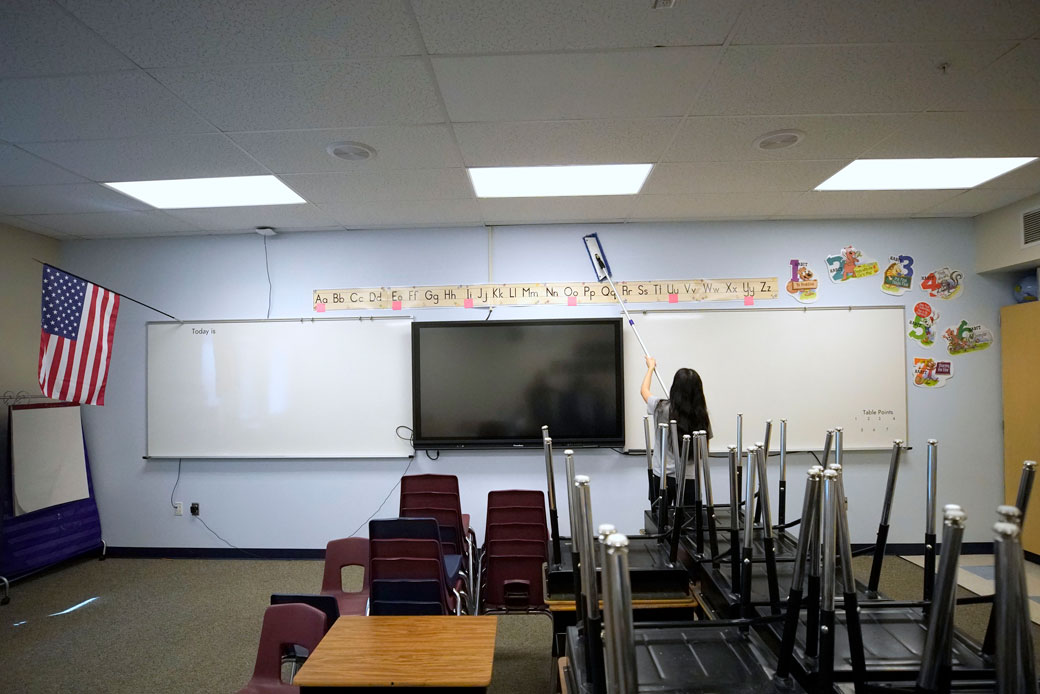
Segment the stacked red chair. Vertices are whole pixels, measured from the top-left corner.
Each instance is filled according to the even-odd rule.
[[[372,577],[369,615],[393,615],[460,614],[466,601],[466,593],[461,573],[461,555],[444,553],[445,543],[440,533],[438,522],[432,518],[373,519],[369,524]]]
[[[462,514],[458,480],[455,475],[428,474],[402,476],[401,481],[400,516],[414,518],[435,518],[439,525],[445,553],[449,555],[455,554],[463,556],[466,563],[468,576],[474,576],[475,548],[475,535],[469,527],[469,514]]]
[[[481,564],[483,570],[481,595],[484,612],[500,612],[545,610],[544,577],[547,564],[549,535],[547,527],[544,494],[536,490],[503,490],[489,492],[484,549]]]
[[[322,611],[305,604],[295,603],[269,606],[265,611],[253,674],[246,686],[237,694],[273,694],[278,691],[287,694],[300,691],[298,687],[283,683],[281,679],[281,668],[283,656],[291,649],[297,647],[311,653],[325,634],[326,616]]]

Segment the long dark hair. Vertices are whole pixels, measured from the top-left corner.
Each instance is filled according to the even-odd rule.
[[[676,372],[669,392],[669,417],[676,420],[680,437],[698,430],[704,430],[708,432],[708,437],[712,438],[712,431],[701,378],[695,370],[683,367]]]

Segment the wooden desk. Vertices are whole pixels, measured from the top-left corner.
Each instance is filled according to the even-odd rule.
[[[455,689],[482,690],[490,685],[497,627],[497,616],[342,616],[335,623],[298,672],[293,683],[301,688],[301,692],[331,692],[330,688],[349,689],[392,687],[397,691],[415,688],[427,692]]]

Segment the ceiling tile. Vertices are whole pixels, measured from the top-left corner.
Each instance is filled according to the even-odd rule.
[[[64,239],[69,238],[66,234],[39,224],[33,221],[31,217],[21,217],[0,215],[0,225],[6,225],[15,228],[53,238],[59,239]]]
[[[915,114],[906,118],[901,127],[888,137],[865,151],[864,158],[902,158],[1040,156],[1040,112],[1018,111],[986,112],[952,112]]]
[[[212,132],[216,129],[198,116],[143,71],[125,71],[98,74],[30,79],[0,80],[0,137],[10,142],[20,142],[138,136],[193,132]]]
[[[89,183],[65,185],[0,187],[0,213],[13,215],[52,214],[152,209],[145,204],[98,184]]]
[[[518,3],[514,0],[413,0],[413,5],[429,54],[502,53],[619,48],[646,48],[665,46],[721,45],[739,14],[742,5],[731,0],[685,0],[669,10],[653,10],[650,2],[634,2],[628,0],[527,0]]]
[[[699,88],[708,77],[720,49],[703,47],[627,51],[612,53],[579,53],[450,58],[435,58],[432,63],[452,121],[501,121],[600,118],[650,118],[685,114]]]
[[[158,137],[35,143],[27,143],[22,147],[40,156],[96,181],[119,181],[234,176],[270,173],[266,168],[252,159],[223,134],[197,134]]]
[[[203,230],[215,230],[253,229],[263,226],[271,227],[277,230],[283,227],[294,228],[314,228],[336,226],[336,221],[314,205],[306,204],[255,206],[168,210],[167,214]]]
[[[1011,190],[976,188],[962,193],[914,215],[921,217],[945,216],[954,217],[971,217],[1005,206],[1034,194],[1037,190]]]
[[[639,195],[635,202],[630,221],[721,219],[764,219],[783,213],[794,200],[803,193],[779,192],[755,192],[751,193],[719,193],[672,195]]]
[[[66,234],[83,237],[117,236],[176,232],[196,230],[195,226],[157,210],[75,214],[39,215],[21,217]]]
[[[46,0],[5,0],[0,5],[0,78],[50,75],[132,69],[134,64],[90,30],[58,6]]]
[[[394,58],[379,61],[321,62],[244,66],[205,70],[159,69],[151,73],[163,84],[223,131],[329,128],[369,125],[435,123],[444,121],[432,80],[423,60],[416,58]]]
[[[526,223],[605,222],[622,221],[628,218],[636,196],[574,196],[572,197],[540,198],[500,198],[479,200],[480,208],[485,224],[492,225],[521,224]]]
[[[205,0],[59,0],[74,14],[142,67],[155,67],[284,62],[420,54],[422,46],[404,4],[398,0],[252,0]]]
[[[352,229],[373,228],[457,226],[481,225],[480,210],[475,199],[456,200],[404,201],[391,203],[383,202],[372,202],[355,204],[345,203],[328,203],[320,205],[323,210],[345,226]]]
[[[994,3],[981,3],[976,0],[872,0],[868,2],[820,2],[816,0],[755,0],[744,14],[747,18],[733,38],[733,44],[810,44],[916,42],[1025,38],[1040,29],[1040,6],[1034,0],[1011,0]]]
[[[973,72],[988,64],[1011,47],[1010,43],[927,44],[788,46],[740,46],[727,49],[707,89],[702,92],[691,113],[701,115],[840,114],[897,113],[923,111],[939,103],[946,93],[969,80]],[[948,62],[951,67],[945,74],[937,67]]]
[[[731,192],[779,191],[803,191],[810,190],[849,163],[844,160],[826,160],[820,161],[743,162],[717,162],[665,163],[656,165],[644,187],[642,192],[649,195],[672,195]]]
[[[1023,42],[984,70],[952,86],[938,106],[943,110],[996,110],[1029,109],[1040,110],[1040,39]],[[1040,114],[1035,114],[1036,118],[1040,119]],[[1035,6],[1040,7],[1040,1]]]
[[[10,145],[0,144],[0,186],[21,185],[42,185],[87,182],[84,178]]]
[[[952,190],[932,190],[925,191],[814,191],[803,194],[792,202],[782,214],[784,218],[843,218],[847,217],[868,218],[906,217],[933,207],[943,201],[954,197],[964,191]]]
[[[662,160],[673,162],[706,161],[743,161],[853,159],[903,124],[910,117],[905,115],[833,116],[801,116],[690,117],[683,122]],[[781,129],[795,129],[805,132],[803,141],[792,147],[773,150],[763,150],[754,146],[755,139],[764,134]]]
[[[1040,161],[1033,162],[982,184],[981,188],[994,189],[1029,189],[1040,193]]]
[[[462,168],[448,169],[406,170],[369,173],[339,173],[284,175],[280,179],[310,202],[319,203],[331,202],[356,204],[381,201],[406,201],[444,199],[463,199],[474,196],[467,172]]]
[[[466,166],[513,166],[626,163],[648,163],[657,161],[679,122],[678,118],[635,120],[594,120],[479,123],[458,123],[454,128]]]
[[[448,125],[433,125],[370,127],[339,129],[231,133],[229,136],[260,162],[276,173],[367,172],[400,169],[450,168],[462,166],[462,162]],[[374,148],[377,156],[365,161],[347,161],[329,155],[325,149],[330,144],[345,141],[361,142]]]

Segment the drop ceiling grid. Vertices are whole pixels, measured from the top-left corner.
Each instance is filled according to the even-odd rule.
[[[4,5],[26,13],[20,23],[0,21],[0,139],[12,144],[0,147],[0,212],[61,234],[110,217],[112,234],[127,227],[139,206],[84,180],[277,173],[303,189],[309,204],[296,210],[185,211],[177,223],[224,233],[262,217],[284,221],[287,228],[487,223],[592,220],[678,219],[684,209],[708,218],[823,215],[848,202],[847,214],[922,214],[966,210],[1040,187],[1040,166],[1027,167],[986,185],[996,191],[969,196],[835,195],[810,192],[829,167],[862,156],[951,156],[950,152],[1021,154],[1040,139],[1033,124],[1040,113],[1040,3],[1012,0],[983,12],[973,0],[821,4],[813,0],[685,0],[674,10],[651,11],[627,0],[529,0],[521,4],[505,0],[375,0],[351,4],[349,14],[334,0],[291,0],[256,0],[251,14],[232,0],[212,0],[198,13],[183,11],[188,2],[151,0],[12,0]],[[476,201],[461,166],[639,162],[659,164],[643,193],[625,199]],[[333,159],[323,151],[330,142],[356,139],[376,146],[377,158],[361,164]],[[789,150],[757,151],[753,138],[780,127],[804,129],[809,138]],[[949,75],[936,71],[940,61],[951,62]]]

